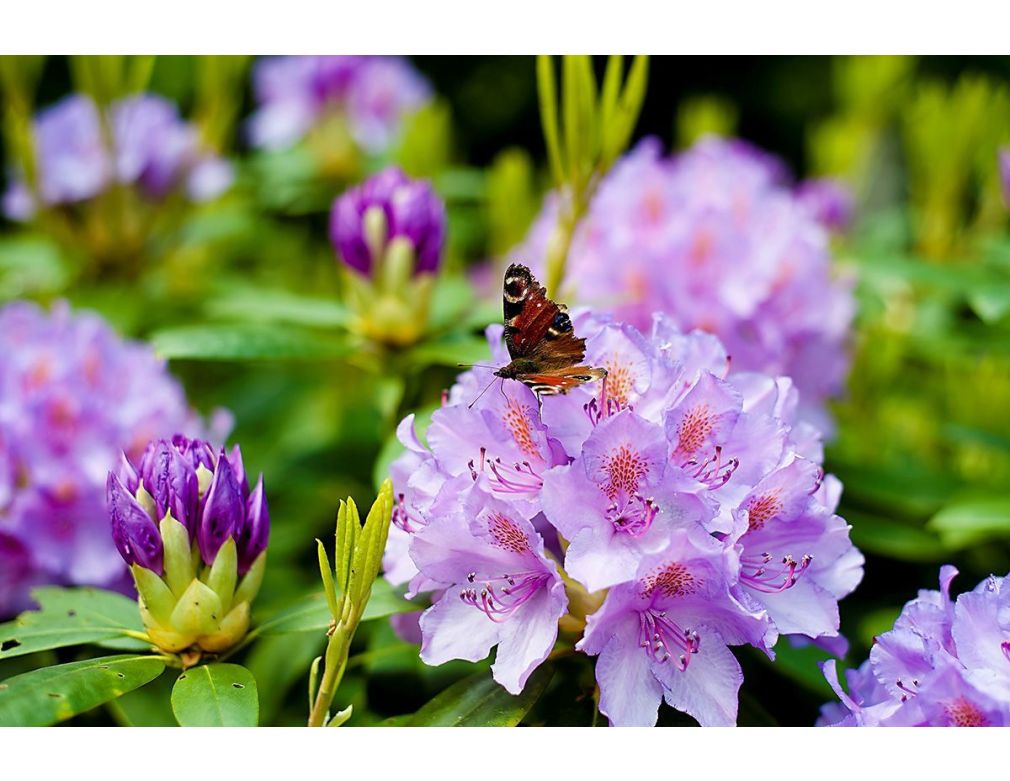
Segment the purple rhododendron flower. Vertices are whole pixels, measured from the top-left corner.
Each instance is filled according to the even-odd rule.
[[[191,542],[196,540],[204,564],[212,565],[224,541],[234,537],[238,555],[238,574],[243,576],[267,546],[269,534],[269,514],[261,475],[251,492],[238,445],[228,453],[224,449],[216,450],[206,441],[175,435],[170,440],[160,439],[150,442],[135,467],[125,455],[117,468],[109,472],[107,480],[108,503],[113,537],[124,560],[131,565],[135,563],[161,574],[161,541],[157,523],[168,514],[187,528]]]
[[[255,90],[259,108],[250,121],[250,136],[254,146],[270,149],[281,149],[297,143],[315,126],[331,115],[343,115],[356,142],[368,153],[378,153],[388,148],[399,131],[406,116],[424,105],[432,97],[429,85],[404,59],[397,57],[362,56],[287,56],[263,58],[256,64],[254,75]]]
[[[973,590],[952,599],[949,590],[957,571],[953,566],[943,566],[940,572],[940,591],[923,590],[904,607],[893,628],[876,639],[868,660],[857,670],[846,671],[848,693],[840,686],[834,661],[824,664],[825,675],[842,703],[824,705],[819,725],[856,726],[1010,726],[1010,578],[988,577]]]
[[[555,564],[545,553],[543,540],[531,523],[514,507],[473,485],[450,512],[435,518],[412,538],[409,553],[423,575],[447,586],[439,599],[419,619],[422,635],[421,658],[434,666],[454,658],[475,661],[485,658],[493,645],[499,646],[492,670],[495,679],[513,695],[521,692],[529,675],[549,654],[558,635],[558,622],[568,606],[565,588]]]
[[[601,184],[588,213],[575,232],[567,262],[566,280],[577,300],[644,330],[651,326],[653,312],[664,312],[682,330],[700,329],[717,335],[733,358],[735,370],[790,376],[800,390],[804,416],[828,432],[830,421],[823,407],[825,399],[841,391],[849,367],[846,345],[855,308],[850,284],[833,275],[828,233],[807,200],[785,186],[782,166],[773,158],[740,141],[706,138],[685,152],[666,158],[657,139],[646,139],[615,165]],[[542,271],[557,221],[559,197],[552,193],[523,246],[510,253]],[[842,195],[836,191],[833,209],[838,210]]]
[[[611,589],[601,609],[589,618],[585,635],[576,648],[598,657],[596,672],[600,690],[600,709],[615,725],[652,726],[656,721],[661,700],[697,719],[702,726],[724,726],[736,723],[737,695],[743,676],[738,663],[726,645],[748,643],[762,648],[771,629],[766,612],[745,606],[731,593],[735,568],[733,548],[693,529],[682,528],[668,536],[666,549],[641,557],[636,577]]]
[[[61,302],[48,313],[29,303],[15,301],[0,310],[0,434],[0,614],[8,615],[28,606],[28,588],[45,583],[114,586],[124,585],[126,572],[110,536],[105,511],[105,480],[123,451],[137,458],[151,437],[179,431],[198,431],[201,423],[188,408],[182,388],[147,346],[121,340],[98,316],[73,313]],[[156,564],[157,550],[143,542],[139,555]],[[142,544],[142,529],[133,539]],[[124,517],[124,524],[137,519]]]
[[[232,175],[230,164],[202,149],[196,128],[181,119],[175,106],[166,99],[152,95],[137,95],[114,102],[108,110],[112,149],[104,137],[99,110],[91,98],[84,95],[72,95],[39,112],[33,124],[38,170],[38,196],[45,205],[71,204],[93,198],[115,183],[134,185],[148,197],[160,198],[179,188],[193,201],[208,200],[218,196],[231,185]],[[25,220],[34,213],[35,205],[26,184],[18,179],[4,195],[4,212],[10,219]]]
[[[418,274],[436,272],[440,263],[446,232],[446,214],[444,205],[427,181],[410,179],[399,168],[390,167],[341,195],[333,204],[330,221],[330,238],[339,256],[348,267],[363,275],[370,275],[390,244],[398,239],[408,242],[414,257],[413,273]]]
[[[436,664],[451,658],[480,659],[497,643],[496,678],[514,692],[554,642],[563,582],[598,600],[577,649],[596,657],[602,710],[614,724],[654,724],[662,699],[706,724],[734,723],[741,673],[728,645],[751,644],[769,653],[779,634],[838,641],[837,601],[853,590],[861,579],[863,558],[849,540],[849,526],[834,513],[842,486],[821,471],[820,433],[798,417],[798,391],[788,379],[733,371],[724,347],[709,333],[679,331],[669,318],[657,316],[649,335],[608,318],[575,312],[575,331],[586,338],[586,364],[608,368],[607,379],[541,400],[523,383],[496,379],[492,367],[480,366],[462,374],[433,415],[422,443],[409,416],[397,430],[405,451],[390,468],[397,500],[383,566],[392,583],[410,582],[409,594],[440,594],[420,622],[423,659]],[[522,560],[496,551],[488,519],[495,513],[508,520],[521,542]],[[487,328],[494,366],[507,362],[501,325]],[[510,622],[523,629],[529,645],[518,655]],[[497,565],[486,570],[476,565],[490,555]]]

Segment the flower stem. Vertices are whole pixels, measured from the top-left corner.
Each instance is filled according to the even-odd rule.
[[[308,727],[321,727],[326,725],[330,707],[346,667],[347,661],[347,653],[348,635],[342,624],[338,624],[329,639],[324,659],[324,672],[307,723]]]

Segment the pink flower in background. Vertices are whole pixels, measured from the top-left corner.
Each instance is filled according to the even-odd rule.
[[[9,615],[26,606],[30,586],[49,583],[117,586],[125,582],[126,569],[111,536],[105,506],[106,473],[118,464],[124,451],[136,459],[151,438],[200,429],[200,422],[188,407],[181,387],[147,346],[121,340],[97,315],[74,314],[61,302],[49,314],[31,303],[13,302],[0,311],[0,433],[0,614]]]
[[[843,193],[834,186],[808,184],[797,194],[783,184],[783,168],[776,159],[740,141],[706,138],[684,153],[665,158],[658,140],[648,138],[623,158],[603,180],[586,217],[575,232],[566,269],[566,292],[576,300],[643,329],[649,327],[654,312],[664,312],[682,330],[700,329],[719,336],[733,360],[734,369],[790,376],[801,392],[804,416],[828,431],[830,421],[823,407],[825,400],[841,391],[850,365],[846,347],[854,306],[850,285],[833,274],[828,234],[821,223],[842,220],[845,209]],[[557,219],[557,195],[550,195],[527,240],[510,255],[543,272],[546,252]]]

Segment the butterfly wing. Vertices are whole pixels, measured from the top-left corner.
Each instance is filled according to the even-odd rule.
[[[575,366],[555,371],[542,373],[521,374],[517,378],[539,395],[553,395],[564,394],[581,384],[605,378],[608,372],[604,369],[585,366]]]
[[[505,340],[512,363],[504,376],[510,376],[524,383],[539,395],[562,394],[583,383],[603,378],[607,370],[580,365],[585,355],[585,338],[575,337],[573,325],[565,307],[548,298],[545,290],[533,276],[528,268],[519,264],[512,264],[506,272],[503,289],[503,306],[505,325]]]
[[[571,320],[564,308],[547,297],[545,289],[533,276],[526,266],[513,263],[506,272],[503,290],[503,306],[506,345],[512,359],[531,359],[544,369],[555,369],[572,367],[585,357],[585,340],[575,337]]]

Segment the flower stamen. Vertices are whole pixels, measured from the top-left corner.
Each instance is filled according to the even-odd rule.
[[[479,588],[472,586],[460,590],[459,594],[461,601],[474,606],[483,612],[494,622],[501,623],[505,621],[536,594],[551,577],[545,572],[523,572],[515,574],[508,574],[484,580]],[[470,572],[466,578],[470,584],[476,583],[476,573]]]
[[[696,631],[682,628],[663,611],[650,608],[639,612],[640,629],[639,636],[639,644],[653,661],[663,664],[676,655],[677,660],[676,665],[680,671],[686,671],[691,655],[698,653],[700,645],[700,637]]]

